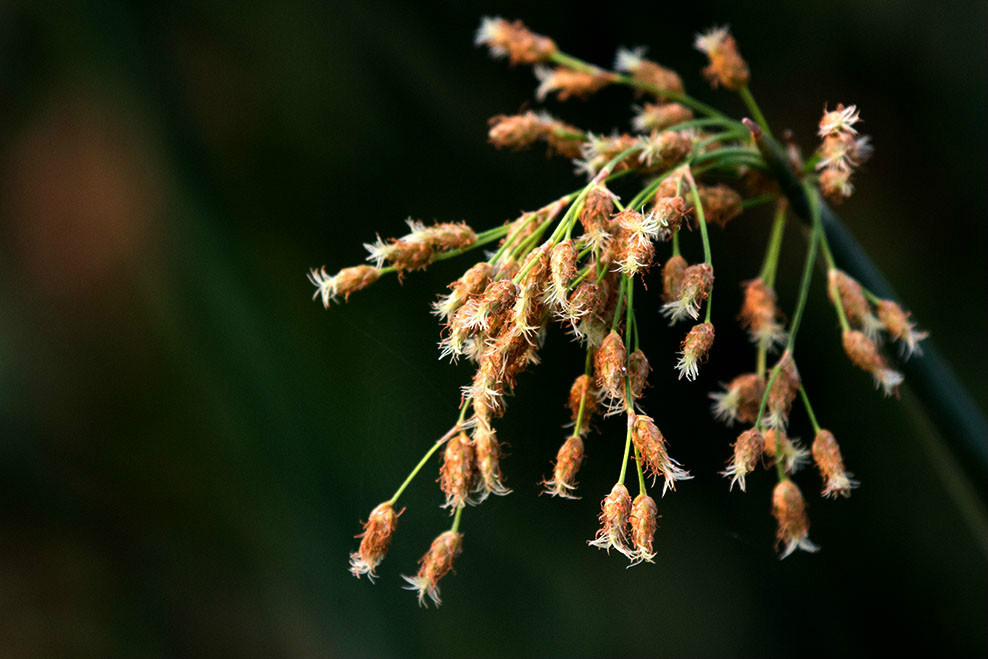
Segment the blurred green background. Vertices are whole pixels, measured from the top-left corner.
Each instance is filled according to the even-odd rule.
[[[307,267],[355,265],[374,234],[399,235],[406,215],[492,226],[572,189],[576,181],[567,162],[492,150],[485,142],[487,117],[534,105],[532,72],[493,61],[471,41],[482,14],[518,17],[585,59],[609,65],[618,46],[649,45],[651,57],[680,71],[693,94],[740,116],[739,100],[703,84],[691,36],[712,24],[729,23],[753,72],[752,88],[774,127],[791,127],[808,151],[823,103],[857,103],[878,151],[841,214],[953,365],[983,410],[988,404],[988,282],[985,278],[988,66],[984,51],[988,10],[983,2],[725,2],[598,6],[539,3],[272,2],[48,3],[15,0],[0,4],[0,632],[2,656],[464,656],[879,656],[904,653],[986,656],[988,583],[983,492],[973,495],[906,386],[901,400],[883,399],[841,353],[836,324],[818,276],[799,342],[800,367],[822,423],[834,431],[861,486],[848,501],[821,500],[811,471],[797,477],[809,502],[817,554],[775,559],[768,474],[752,478],[748,494],[729,493],[720,471],[734,434],[709,419],[706,393],[752,364],[753,354],[733,322],[740,282],[757,271],[770,218],[763,208],[712,237],[718,273],[718,344],[698,383],[676,382],[672,366],[680,334],[655,318],[656,287],[641,301],[640,320],[655,372],[646,405],[695,479],[661,501],[657,565],[626,570],[624,560],[589,549],[599,503],[619,470],[621,422],[602,422],[588,443],[579,502],[537,497],[537,487],[562,439],[567,385],[582,367],[582,354],[557,331],[549,338],[542,366],[523,378],[499,431],[513,448],[504,468],[515,493],[464,513],[465,551],[442,586],[444,607],[421,611],[400,581],[446,524],[431,466],[405,495],[398,534],[375,587],[346,573],[360,519],[390,494],[428,445],[451,424],[469,368],[436,361],[437,328],[427,303],[469,263],[445,262],[398,285],[392,277],[328,312],[310,300]],[[560,117],[594,131],[627,130],[632,94],[613,88],[586,102],[548,105]],[[784,308],[791,308],[805,243],[794,229],[787,236],[779,285]],[[809,424],[799,411],[792,432],[809,439]]]

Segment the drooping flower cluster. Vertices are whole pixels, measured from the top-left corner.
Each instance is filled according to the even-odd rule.
[[[501,463],[505,454],[496,427],[523,373],[539,362],[539,351],[555,325],[580,346],[583,369],[572,381],[568,396],[568,430],[541,485],[552,498],[578,499],[578,477],[593,430],[610,416],[625,416],[625,439],[619,479],[601,502],[600,527],[589,545],[624,555],[632,565],[654,561],[659,506],[646,489],[662,484],[662,496],[693,476],[670,453],[671,444],[643,408],[652,364],[641,346],[634,297],[652,271],[661,273],[662,313],[673,323],[691,321],[677,351],[670,340],[666,362],[688,381],[696,381],[713,353],[715,333],[711,310],[714,270],[708,231],[734,221],[749,207],[777,200],[774,224],[761,273],[744,283],[743,305],[738,316],[756,351],[754,370],[737,376],[711,397],[716,419],[746,425],[734,442],[724,475],[743,492],[761,467],[775,470],[778,480],[771,502],[783,558],[797,548],[812,551],[806,502],[791,477],[812,456],[823,481],[823,496],[847,496],[855,485],[833,433],[818,426],[794,359],[794,341],[810,281],[805,273],[790,326],[778,305],[775,279],[787,209],[768,173],[761,133],[689,97],[678,74],[644,57],[644,49],[620,50],[612,73],[561,52],[552,39],[532,32],[520,22],[484,18],[476,41],[514,64],[534,65],[539,84],[535,96],[587,97],[606,85],[627,84],[651,98],[635,110],[633,134],[596,135],[537,111],[495,116],[489,123],[488,140],[497,148],[522,149],[543,141],[552,154],[570,159],[589,180],[579,189],[484,232],[462,223],[408,221],[409,234],[366,244],[371,264],[346,268],[331,276],[323,267],[308,275],[325,307],[391,274],[403,275],[487,245],[489,251],[454,280],[432,306],[441,324],[440,357],[469,363],[474,373],[462,388],[459,419],[430,449],[392,498],[373,509],[350,561],[351,573],[373,580],[395,533],[398,499],[432,456],[439,453],[438,484],[454,522],[433,541],[414,577],[404,577],[421,602],[440,603],[439,581],[450,571],[462,548],[461,517],[467,507],[510,492]],[[828,291],[843,323],[843,345],[853,363],[870,373],[889,391],[902,381],[880,354],[877,342],[883,332],[899,341],[907,354],[917,353],[924,336],[895,302],[878,299],[831,263]],[[838,106],[819,125],[824,144],[817,160],[818,178],[808,171],[807,194],[834,194],[836,173],[847,174],[870,153],[866,138],[856,137],[857,108]],[[725,27],[698,36],[695,45],[709,57],[703,74],[715,85],[736,91],[751,105],[748,66]],[[810,451],[786,433],[795,399],[804,401],[816,434]],[[696,236],[704,259],[690,264],[680,251],[680,241]],[[814,216],[805,272],[811,273],[817,242],[827,240]],[[639,487],[634,499],[625,484],[630,469]],[[620,192],[630,181],[640,182],[636,193]],[[767,356],[779,348],[782,353],[770,369]],[[602,443],[594,453],[609,452]]]
[[[859,136],[855,124],[861,120],[856,105],[846,106],[840,104],[832,111],[825,110],[819,125],[818,134],[822,141],[818,151],[818,161],[815,168],[820,171],[820,187],[824,195],[835,202],[839,202],[853,193],[854,188],[851,182],[851,175],[858,166],[869,159],[873,151],[869,136]]]

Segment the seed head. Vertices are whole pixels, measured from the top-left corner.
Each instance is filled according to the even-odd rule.
[[[556,461],[553,470],[553,479],[543,482],[544,488],[543,492],[550,495],[563,498],[578,499],[573,493],[577,487],[575,478],[583,460],[584,452],[584,443],[579,436],[574,435],[568,438],[562,445],[558,451]]]
[[[828,111],[825,106],[824,112],[819,125],[818,135],[822,138],[830,136],[837,136],[849,134],[853,135],[857,134],[857,130],[852,126],[860,120],[859,114],[855,104],[847,107],[839,103],[834,111]]]
[[[569,294],[569,288],[577,273],[577,252],[571,239],[566,239],[552,247],[549,257],[550,280],[545,297],[545,301],[552,306],[559,308],[566,304]]]
[[[742,212],[742,197],[736,190],[724,184],[698,186],[698,192],[704,212],[705,221],[723,228],[733,219],[739,216]]]
[[[692,146],[691,140],[683,132],[669,131],[653,131],[649,138],[645,140],[638,160],[647,167],[662,170],[670,169],[680,162],[690,153]]]
[[[808,540],[809,521],[804,500],[798,487],[791,480],[787,479],[778,483],[773,491],[772,513],[777,522],[777,544],[783,544],[783,549],[779,559],[784,559],[798,548],[808,552],[815,552],[819,548]]]
[[[667,490],[675,490],[675,481],[693,478],[690,474],[681,468],[680,464],[668,455],[665,439],[655,424],[653,419],[648,416],[629,413],[628,418],[628,423],[632,433],[632,439],[638,451],[644,467],[654,482],[660,473],[664,477],[663,496]]]
[[[772,428],[763,433],[765,444],[765,455],[771,459],[770,465],[781,461],[784,471],[791,474],[798,470],[808,460],[810,453],[799,442],[788,437],[784,430]]]
[[[604,183],[595,183],[585,198],[583,207],[578,218],[584,232],[584,236],[588,245],[601,249],[606,245],[609,237],[607,226],[613,213],[615,195],[609,191]]]
[[[448,322],[454,313],[462,307],[471,297],[480,295],[486,288],[489,283],[493,270],[491,265],[485,262],[480,262],[470,268],[457,280],[447,286],[452,291],[449,295],[441,296],[433,305],[433,313]]]
[[[915,354],[922,355],[922,350],[918,344],[929,335],[924,331],[916,331],[914,323],[909,319],[910,313],[904,311],[896,302],[889,300],[881,300],[877,306],[878,317],[890,335],[900,341],[903,355],[907,358]]]
[[[626,363],[626,351],[623,340],[617,332],[612,330],[604,340],[600,348],[594,355],[594,360],[597,386],[604,398],[614,401],[624,401],[624,380],[627,374]]]
[[[702,323],[696,325],[691,329],[682,343],[679,360],[676,364],[680,379],[685,376],[690,381],[697,379],[700,363],[705,361],[714,341],[714,326],[710,323]]]
[[[824,196],[834,202],[839,203],[853,194],[854,187],[850,180],[851,175],[849,171],[843,171],[836,169],[826,169],[821,174],[819,178],[820,187]]]
[[[661,131],[671,126],[691,120],[695,116],[689,108],[678,103],[665,103],[663,104],[646,104],[641,108],[633,119],[632,126],[639,132]]]
[[[647,382],[648,375],[651,369],[648,361],[644,353],[639,349],[631,353],[628,359],[628,370],[630,382],[631,396],[632,400],[636,401],[641,397]]]
[[[698,35],[695,40],[695,47],[706,54],[709,60],[709,64],[703,71],[704,75],[715,88],[719,84],[730,90],[736,91],[746,86],[750,77],[748,66],[739,54],[736,42],[725,27],[709,29],[706,33]]]
[[[615,70],[629,73],[634,80],[654,87],[656,96],[663,98],[662,92],[682,93],[684,90],[682,81],[679,75],[673,71],[649,60],[642,58],[645,48],[637,48],[633,50],[620,49],[617,54],[615,64]]]
[[[556,45],[550,38],[533,33],[520,21],[509,22],[499,17],[484,17],[475,36],[475,45],[487,45],[494,57],[508,57],[511,64],[533,64],[549,60],[557,51]]]
[[[426,606],[425,596],[428,596],[437,607],[441,604],[440,593],[438,583],[445,575],[451,571],[456,557],[461,553],[463,534],[451,531],[446,531],[438,536],[432,543],[429,550],[419,561],[420,567],[415,577],[402,576],[409,585],[405,589],[417,591],[420,606]]]
[[[473,448],[475,456],[477,477],[475,487],[477,494],[477,503],[482,502],[491,494],[502,496],[512,491],[503,484],[503,477],[499,462],[503,453],[502,446],[498,441],[494,429],[485,423],[476,423],[473,432]]]
[[[656,502],[649,495],[639,494],[633,501],[630,516],[630,538],[632,546],[632,554],[631,565],[635,565],[641,562],[654,562],[653,540],[657,525],[658,514]]]
[[[816,434],[812,447],[812,455],[824,482],[823,496],[832,497],[839,495],[846,497],[850,496],[850,490],[858,484],[845,469],[843,460],[839,446],[833,434],[825,429],[820,429]]]
[[[725,387],[725,391],[710,393],[710,398],[714,401],[712,407],[715,418],[731,426],[736,420],[745,423],[755,423],[761,399],[764,393],[765,381],[755,373],[748,373],[737,376]]]
[[[897,392],[897,388],[903,381],[902,374],[888,367],[887,363],[880,353],[874,341],[870,339],[862,332],[855,330],[845,330],[842,336],[845,353],[856,366],[872,375],[877,387],[881,387],[886,396]]]
[[[611,83],[614,79],[613,75],[603,71],[590,72],[563,67],[552,68],[544,66],[537,66],[533,71],[540,84],[536,92],[536,96],[540,101],[545,99],[547,95],[554,92],[559,101],[564,101],[572,97],[585,98]]]
[[[581,147],[582,160],[576,162],[577,172],[585,172],[589,178],[594,178],[606,164],[624,151],[639,144],[641,138],[626,134],[610,137],[606,137],[590,134],[588,140]],[[622,171],[630,168],[633,159],[627,158],[616,166],[616,171]]]
[[[770,287],[759,277],[746,283],[744,287],[744,295],[742,307],[739,316],[742,327],[747,329],[751,341],[757,345],[768,349],[784,342],[786,334],[780,322],[781,314],[777,306],[775,291]]]
[[[331,301],[335,300],[337,295],[344,295],[344,300],[348,300],[350,294],[356,291],[364,289],[374,283],[380,276],[380,270],[372,266],[363,265],[346,268],[331,276],[326,272],[325,267],[318,269],[311,269],[307,279],[318,289],[313,295],[313,299],[321,297],[324,307],[328,309]]]
[[[519,115],[498,115],[490,119],[488,137],[489,142],[497,148],[508,148],[516,150],[527,147],[546,135],[547,127],[540,116],[534,112],[529,111]]]
[[[445,448],[442,464],[440,468],[440,487],[446,497],[446,502],[443,507],[455,512],[455,509],[475,502],[470,496],[475,487],[476,469],[474,448],[469,436],[465,432],[461,432],[447,441]]]
[[[659,236],[661,229],[661,225],[653,214],[644,215],[633,210],[628,209],[616,215],[613,224],[616,237],[614,244],[619,270],[624,274],[631,276],[645,272],[651,267],[654,254],[654,247],[653,240]]]
[[[614,548],[629,558],[633,558],[633,553],[628,543],[628,526],[632,505],[632,501],[626,487],[619,483],[614,485],[609,495],[604,498],[601,505],[602,511],[599,517],[602,526],[598,531],[594,540],[587,542],[591,546],[609,551],[610,548]]]
[[[662,312],[674,323],[687,317],[697,319],[701,303],[707,299],[714,280],[714,274],[712,266],[705,264],[697,264],[686,268],[683,274],[683,278],[677,298],[663,305]]]
[[[586,433],[588,422],[596,410],[597,406],[597,392],[592,379],[589,375],[584,374],[576,378],[571,387],[568,402],[568,406],[571,412],[571,422],[575,424],[580,414],[581,404],[583,409],[580,431],[581,434]]]
[[[767,402],[769,415],[767,419],[767,425],[772,428],[785,428],[788,421],[788,416],[800,386],[800,378],[791,354],[787,351],[779,358],[779,371],[770,391]]]
[[[880,330],[884,327],[882,321],[874,315],[859,283],[853,278],[840,270],[832,268],[828,272],[828,295],[832,303],[835,303],[835,295],[839,295],[840,302],[846,316],[851,325],[862,330],[871,339],[876,339]]]
[[[735,482],[739,484],[741,491],[745,491],[746,487],[745,479],[747,474],[754,470],[765,448],[765,442],[764,438],[757,428],[752,428],[741,433],[733,445],[733,457],[728,463],[728,468],[721,474],[731,478],[730,485],[731,490]]]
[[[662,271],[663,289],[662,298],[664,302],[671,303],[679,298],[683,282],[688,265],[685,259],[681,256],[676,255],[669,258],[664,265]]]
[[[363,532],[355,537],[362,538],[358,551],[350,554],[350,572],[359,579],[361,575],[366,575],[372,583],[376,577],[375,569],[384,559],[397,526],[397,519],[403,511],[396,513],[391,502],[387,501],[374,508],[369,517],[367,522],[363,524]]]

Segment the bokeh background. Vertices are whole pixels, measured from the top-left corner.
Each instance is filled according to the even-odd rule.
[[[741,115],[738,99],[705,86],[691,36],[712,24],[730,23],[753,70],[753,90],[774,127],[791,127],[808,150],[823,103],[858,103],[878,151],[840,213],[944,353],[983,410],[988,404],[986,287],[988,10],[983,2],[728,2],[577,6],[547,3],[258,2],[58,3],[7,0],[0,13],[0,656],[104,656],[872,656],[931,653],[983,657],[988,649],[988,579],[983,492],[964,474],[906,386],[901,400],[881,398],[843,356],[819,272],[799,342],[800,366],[822,422],[836,433],[861,486],[848,501],[821,500],[814,473],[800,475],[821,553],[775,559],[769,475],[753,478],[747,494],[729,493],[720,471],[734,434],[710,420],[705,393],[751,365],[752,353],[732,319],[740,295],[730,283],[717,287],[718,344],[698,383],[678,383],[671,369],[679,334],[658,321],[654,288],[639,307],[646,348],[657,368],[647,406],[696,478],[662,500],[657,565],[625,570],[625,561],[587,548],[600,501],[617,473],[623,436],[619,421],[602,423],[588,445],[579,502],[537,497],[537,485],[562,439],[567,385],[582,367],[582,353],[556,332],[546,346],[543,366],[524,377],[499,432],[513,447],[505,466],[513,493],[464,514],[465,551],[443,586],[444,608],[422,611],[400,583],[447,521],[429,468],[406,494],[398,535],[375,587],[345,571],[360,519],[391,493],[426,447],[451,424],[468,367],[438,363],[428,302],[466,265],[448,261],[398,283],[391,278],[327,312],[310,300],[307,267],[355,265],[373,234],[400,235],[406,215],[492,226],[574,188],[571,166],[542,154],[497,152],[484,143],[487,117],[533,106],[534,78],[472,47],[473,32],[485,13],[521,18],[574,54],[609,65],[618,46],[649,45],[652,57],[679,70],[694,95]],[[739,281],[756,273],[770,219],[763,208],[712,237],[719,282]],[[627,129],[632,94],[613,88],[586,102],[548,105],[565,119],[599,132]],[[804,244],[798,230],[787,234],[780,283],[783,305],[792,306]],[[800,411],[792,432],[809,439],[809,425]]]

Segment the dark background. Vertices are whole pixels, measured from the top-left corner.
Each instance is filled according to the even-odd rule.
[[[582,353],[554,332],[541,367],[524,377],[499,430],[513,448],[504,468],[515,493],[464,513],[465,551],[442,586],[444,608],[421,611],[400,581],[447,523],[430,465],[401,501],[408,508],[376,586],[349,577],[345,567],[361,518],[390,494],[422,453],[451,423],[469,367],[438,363],[428,302],[470,262],[445,262],[398,285],[392,277],[327,312],[310,300],[307,267],[355,265],[373,234],[398,235],[407,215],[492,226],[576,187],[570,164],[531,153],[497,152],[484,143],[487,117],[533,105],[534,78],[472,47],[473,33],[485,13],[521,18],[574,54],[609,66],[617,46],[649,45],[652,57],[680,71],[690,92],[738,116],[744,112],[737,98],[703,83],[693,33],[729,22],[753,71],[752,87],[775,130],[790,126],[808,151],[823,104],[857,103],[878,151],[840,213],[946,356],[983,410],[988,403],[986,285],[986,10],[984,3],[736,2],[600,5],[584,12],[568,5],[365,2],[358,6],[305,2],[140,4],[6,2],[0,6],[0,654],[7,656],[877,656],[897,653],[984,656],[988,647],[985,509],[906,386],[901,400],[883,399],[841,354],[838,331],[818,274],[799,341],[800,367],[822,423],[834,431],[861,486],[849,500],[821,500],[813,472],[799,474],[821,553],[775,559],[769,473],[753,476],[747,494],[729,493],[721,470],[734,434],[709,418],[706,393],[753,363],[753,353],[734,323],[739,281],[757,272],[770,219],[763,208],[713,236],[718,344],[697,383],[676,382],[672,366],[681,328],[670,330],[655,316],[655,286],[638,307],[647,350],[656,369],[646,405],[695,479],[661,501],[656,564],[625,570],[625,560],[589,549],[599,503],[618,471],[623,430],[619,421],[602,422],[588,443],[579,502],[537,497],[537,484],[563,438],[565,390],[582,367]],[[548,104],[560,117],[599,132],[628,129],[630,92],[613,88],[584,103]],[[791,310],[805,242],[789,230],[779,284],[783,307]],[[793,414],[793,434],[811,437],[802,411]]]

